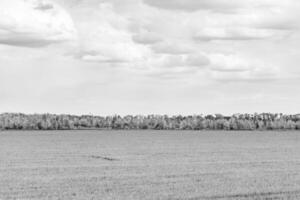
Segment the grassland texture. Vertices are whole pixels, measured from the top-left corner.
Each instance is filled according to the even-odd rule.
[[[217,132],[211,131],[203,132],[163,131],[57,131],[51,132],[27,131],[23,132],[12,131],[8,132],[0,132],[0,200],[59,199],[63,200],[118,199],[123,200],[130,199],[188,199],[192,200],[201,199],[300,199],[300,133],[296,132]]]

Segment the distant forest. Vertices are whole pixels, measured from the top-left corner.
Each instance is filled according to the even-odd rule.
[[[289,115],[265,113],[259,114],[237,114],[230,116],[224,116],[220,114],[210,115],[205,116],[201,115],[182,116],[152,115],[143,116],[141,115],[134,116],[128,115],[123,117],[116,115],[103,117],[99,116],[85,115],[81,116],[69,115],[41,114],[30,114],[30,115],[18,113],[4,113],[0,115],[0,130],[69,130],[98,129],[133,130],[149,129],[154,130],[300,130],[300,115]]]

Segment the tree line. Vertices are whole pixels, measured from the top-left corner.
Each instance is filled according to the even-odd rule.
[[[93,129],[100,129],[139,130],[143,129],[162,130],[300,130],[300,115],[288,115],[267,113],[255,114],[237,114],[230,116],[224,116],[220,114],[210,115],[197,115],[183,116],[179,115],[175,116],[159,115],[149,115],[145,116],[139,115],[134,116],[130,115],[124,116],[118,116],[120,115],[101,117],[102,116],[84,115],[80,116],[72,115],[39,114],[4,113],[0,115],[0,130],[70,130]]]

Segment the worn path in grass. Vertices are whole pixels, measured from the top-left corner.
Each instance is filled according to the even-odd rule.
[[[62,131],[46,132],[32,131],[18,132],[12,131],[10,132],[0,132],[0,199],[76,199],[80,200],[99,199],[200,199],[300,199],[300,132],[216,132],[212,131],[204,132],[172,131]]]

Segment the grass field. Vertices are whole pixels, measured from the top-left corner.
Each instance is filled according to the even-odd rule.
[[[18,132],[12,131],[8,132],[0,132],[0,200],[13,199],[60,199],[64,200],[73,199],[84,200],[99,199],[215,199],[300,199],[300,132],[217,132],[211,131],[203,132],[161,131],[90,131]]]

